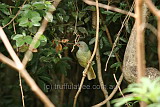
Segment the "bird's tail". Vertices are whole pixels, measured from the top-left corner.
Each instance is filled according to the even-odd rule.
[[[96,77],[93,67],[91,67],[93,66],[89,67],[87,74],[87,76],[88,80],[91,80],[96,78]]]

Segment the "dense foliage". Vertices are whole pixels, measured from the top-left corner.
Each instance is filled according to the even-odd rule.
[[[67,84],[68,86],[79,85],[82,76],[82,72],[84,68],[80,67],[75,56],[75,52],[78,50],[76,46],[73,52],[71,52],[76,37],[85,42],[89,45],[90,50],[92,51],[94,47],[95,37],[95,30],[93,26],[94,13],[96,10],[94,6],[89,6],[80,0],[62,0],[56,9],[53,5],[51,1],[39,0],[27,0],[26,5],[25,3],[21,10],[21,6],[25,0],[3,0],[0,3],[0,26],[4,26],[9,23],[11,19],[15,17],[17,12],[20,10],[20,12],[14,21],[4,28],[4,30],[17,54],[22,59],[39,27],[44,17],[49,23],[45,32],[40,38],[33,50],[32,49],[33,54],[30,61],[27,65],[27,70],[39,86],[53,102],[56,105],[63,104],[64,107],[68,107],[72,106],[74,97],[76,93],[77,89],[67,88],[64,89],[60,88],[56,88],[59,86],[63,87],[64,84]],[[134,23],[134,19],[131,18],[123,29],[121,33],[120,37],[109,62],[107,72],[104,72],[105,64],[110,53],[112,48],[112,44],[109,41],[108,37],[106,33],[106,29],[108,29],[111,36],[111,40],[114,42],[117,36],[119,30],[126,15],[114,12],[100,8],[100,24],[99,41],[102,69],[103,79],[105,83],[106,89],[110,92],[112,91],[116,84],[112,74],[116,74],[118,79],[121,73],[119,67],[122,65],[123,57],[128,39],[131,32],[131,29]],[[21,101],[21,95],[19,85],[19,80],[18,73],[13,70],[3,63],[0,62],[0,106],[5,107],[17,107],[22,106]],[[98,79],[89,82],[86,78],[82,92],[78,99],[78,107],[87,107],[98,103],[102,101],[104,97],[99,87]],[[149,34],[150,35],[154,35],[149,31],[147,31],[147,37],[145,37],[150,39],[146,42],[147,60],[147,65],[158,67],[158,60],[150,61],[157,58],[155,55],[157,54],[156,45],[156,39],[150,38]],[[42,107],[42,104],[33,93],[25,82],[26,81],[22,80],[26,107]],[[121,9],[129,11],[132,5],[133,0],[126,0],[122,1],[116,0],[110,3],[110,5],[115,6]],[[0,39],[0,52],[9,57],[9,55]],[[116,61],[115,54],[116,52],[121,62]],[[127,82],[122,82],[122,88],[126,88]],[[99,0],[99,2],[106,4],[109,2],[104,0]],[[150,20],[155,25],[155,19],[153,16]],[[95,63],[93,66],[95,72],[97,68]],[[88,84],[91,88],[89,89],[85,88]],[[53,15],[47,11],[54,11]],[[95,84],[96,88],[92,88]]]

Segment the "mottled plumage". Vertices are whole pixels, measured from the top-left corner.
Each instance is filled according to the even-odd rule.
[[[86,67],[91,56],[91,53],[89,49],[87,44],[85,42],[81,41],[77,43],[77,45],[79,48],[79,49],[76,54],[76,56],[80,65],[85,68]],[[90,66],[87,73],[88,80],[91,80],[96,78],[96,76],[92,67],[93,66]]]

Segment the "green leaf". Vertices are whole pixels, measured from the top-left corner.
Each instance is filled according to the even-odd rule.
[[[2,8],[4,9],[0,9],[0,11],[1,11],[6,15],[10,15],[10,13],[8,9],[6,8]]]
[[[53,16],[50,12],[46,12],[46,16],[44,17],[48,22],[52,22],[53,20]]]
[[[121,65],[121,62],[117,62],[113,64],[109,67],[112,68],[116,68],[116,72],[117,70]]]
[[[84,10],[96,11],[96,7],[94,6],[87,6]]]
[[[25,36],[24,39],[27,44],[31,44],[32,40],[32,37],[30,36]]]
[[[84,16],[86,13],[87,12],[79,12],[78,15],[79,20],[81,20]]]
[[[109,56],[111,52],[111,51],[106,51],[108,52],[104,52],[103,54]],[[112,53],[114,52],[112,52],[111,57],[115,57],[116,56]]]
[[[24,17],[21,18],[17,21],[19,22],[19,26],[26,27],[28,26],[29,22],[28,18]]]
[[[65,75],[66,77],[67,73],[67,70],[71,68],[67,61],[72,59],[68,58],[70,57],[63,57],[63,58],[59,60],[56,64],[56,68],[55,69],[59,71]],[[62,67],[62,65],[63,65],[63,66]]]
[[[39,76],[39,78],[47,82],[50,82],[52,79],[46,76]]]
[[[38,22],[33,22],[32,25],[35,26],[39,26],[42,25]],[[32,27],[32,26],[31,25],[31,27]]]
[[[127,43],[128,42],[126,38],[122,37],[118,38],[125,43]]]
[[[114,12],[108,11],[103,11],[100,13],[110,15],[116,14]]]
[[[41,10],[45,9],[46,7],[44,3],[45,2],[37,2],[33,3],[32,7],[33,5],[36,9]]]
[[[12,39],[15,40],[16,40],[23,37],[23,35],[21,34],[16,34],[15,37],[14,35]]]
[[[62,14],[58,13],[56,15],[57,19],[61,22],[63,22],[64,19],[63,18]]]
[[[121,17],[121,14],[117,14],[113,17],[112,21],[114,22],[118,21],[116,20]]]
[[[74,18],[78,17],[78,16],[77,12],[73,12],[71,13]]]
[[[37,16],[38,17],[32,17],[31,20],[33,22],[37,22],[41,21],[42,18]]]
[[[89,41],[89,45],[92,45],[95,41],[96,37],[94,37]]]
[[[69,16],[64,16],[64,21],[67,22],[68,22],[69,18]]]
[[[19,52],[26,52],[28,50],[28,46],[26,45],[21,45],[23,46],[19,47]],[[33,56],[33,55],[32,54],[32,56]]]
[[[45,4],[49,5],[52,4],[50,1],[45,1]]]
[[[46,36],[42,35],[41,34],[39,41],[40,39],[40,45],[42,46],[46,45],[47,41],[47,40]]]
[[[87,32],[86,28],[82,27],[78,27],[78,30],[82,33],[84,33],[88,35],[88,30]]]
[[[48,9],[49,7],[48,11],[51,12],[55,11],[57,9],[52,5],[48,5]]]
[[[6,19],[2,20],[2,24],[3,26],[7,24],[8,22],[9,24],[10,18],[4,18]]]
[[[30,19],[35,18],[36,16],[37,20],[39,20],[40,14],[38,12],[34,11],[29,11],[28,14]]]
[[[78,21],[77,26],[85,25],[84,24],[84,22],[82,21]]]
[[[90,16],[86,18],[85,17],[84,22],[87,23],[90,19],[91,17]]]
[[[22,10],[26,10],[31,8],[31,5],[29,4],[25,4],[22,8]]]
[[[16,39],[16,46],[19,47],[23,45],[24,45],[25,41],[23,38],[23,37]]]
[[[34,48],[38,48],[40,45],[40,41],[38,40],[34,47]]]

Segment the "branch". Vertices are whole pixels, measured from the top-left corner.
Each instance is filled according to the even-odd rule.
[[[123,74],[121,74],[121,75],[118,82],[116,86],[112,92],[108,97],[108,98],[98,104],[97,104],[91,107],[99,107],[105,104],[107,103],[105,102],[107,102],[114,96],[118,89],[118,85],[119,87],[123,79]]]
[[[83,83],[87,74],[88,69],[96,53],[98,45],[99,31],[99,13],[98,0],[96,0],[96,5],[97,19],[96,33],[96,36],[94,49],[93,53],[85,69],[84,68],[83,76],[81,80],[80,86],[75,96],[74,101],[73,107],[77,107],[76,106],[77,99],[81,91]]]
[[[108,91],[105,89],[103,80],[102,75],[101,64],[101,60],[99,50],[99,44],[96,52],[97,69],[98,78],[101,88],[101,89],[105,97],[106,100],[108,97]],[[108,100],[107,105],[107,107],[110,107],[110,103]]]
[[[120,13],[128,15],[134,18],[136,18],[134,13],[128,12],[124,10],[122,10],[118,8],[107,5],[100,3],[98,3],[98,6],[105,9],[114,11]],[[96,2],[89,0],[83,0],[86,4],[91,5],[92,5],[96,6]]]
[[[136,9],[135,13],[136,11],[136,17],[137,15],[136,19],[136,23],[137,37],[136,36],[137,46],[136,44],[137,54],[136,52],[137,56],[137,75],[138,73],[137,78],[138,76],[137,81],[140,82],[141,77],[145,75],[145,55],[144,40],[144,29],[143,31],[142,26],[144,22],[143,23],[142,18],[143,10],[142,12],[143,8],[142,10],[143,2],[143,0],[136,0]]]
[[[159,16],[159,11],[154,5],[151,0],[144,0],[145,2],[148,6],[148,7],[154,15]]]
[[[116,47],[118,41],[123,28],[128,21],[130,17],[129,14],[125,17],[125,18],[120,29],[118,33],[115,41],[114,42],[113,44],[112,42],[113,46],[112,44],[112,49],[106,62],[105,71],[107,71],[107,69],[108,63],[110,59],[115,47]],[[131,8],[130,7],[130,12],[133,10],[134,2]],[[120,60],[116,58],[118,62],[119,60],[120,62]]]
[[[35,45],[39,39],[40,37],[44,32],[47,26],[48,22],[46,19],[43,19],[42,23],[39,29],[38,30],[38,31],[35,35],[33,39],[31,44],[30,44],[29,48],[24,57],[22,62],[25,67],[32,53],[32,51]],[[62,0],[55,0],[53,3],[53,4],[55,7],[56,8],[60,2]],[[51,13],[53,13],[52,11]]]
[[[18,57],[14,51],[7,37],[2,28],[1,26],[0,28],[0,37],[4,44],[7,50],[14,61],[14,64],[13,63],[13,61],[9,60],[10,59],[5,59],[5,57],[1,58],[0,56],[0,59],[4,61],[5,62],[7,62],[7,60],[10,61],[10,65],[12,65],[12,66],[15,65],[14,69],[15,67],[20,73],[24,79],[31,88],[32,90],[40,99],[47,107],[54,107],[54,106],[50,100],[48,98],[37,85],[33,79],[31,77],[26,70]],[[0,55],[3,56],[1,53]]]
[[[6,64],[10,66],[15,69],[17,69],[16,65],[12,60],[5,56],[1,53],[0,54],[0,61],[1,61]]]
[[[158,37],[157,35],[158,43],[158,52],[159,66],[159,70],[160,68],[160,10],[157,9],[151,1],[152,0],[145,0],[145,1],[149,8],[156,17],[157,15],[158,23]]]
[[[10,22],[3,26],[2,28],[4,28],[13,22],[15,19],[19,14],[22,8],[27,1],[28,0],[25,0],[20,8],[16,14],[10,21]]]

